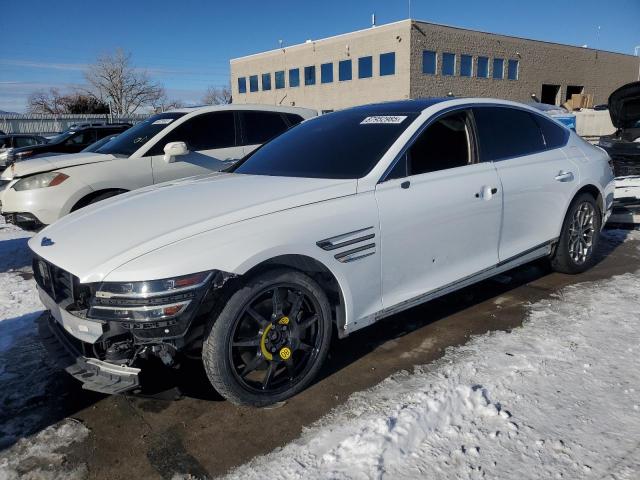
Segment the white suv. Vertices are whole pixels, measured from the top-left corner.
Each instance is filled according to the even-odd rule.
[[[153,116],[126,131],[94,152],[38,158],[15,163],[3,173],[0,182],[0,197],[2,213],[8,221],[24,228],[35,229],[52,223],[63,216],[87,205],[115,195],[149,185],[223,169],[247,154],[264,142],[306,119],[317,115],[316,111],[300,108],[251,105],[225,105],[174,110]]]
[[[154,362],[175,367],[183,357],[201,358],[212,385],[224,396],[241,404],[262,405],[283,400],[307,386],[322,366],[334,328],[340,338],[390,315],[544,256],[558,272],[580,273],[593,264],[600,231],[611,210],[614,184],[607,154],[541,112],[513,102],[484,99],[449,99],[398,102],[347,109],[306,121],[261,147],[227,172],[138,190],[73,213],[33,237],[28,244],[35,254],[34,272],[42,301],[52,315],[41,318],[44,338],[59,352],[61,341],[73,354],[66,369],[91,389],[113,393],[144,387],[144,373]]]

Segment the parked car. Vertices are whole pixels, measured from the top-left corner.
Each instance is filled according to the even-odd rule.
[[[612,135],[602,136],[599,141],[599,146],[606,150],[611,157],[616,178],[615,200],[617,205],[622,207],[626,205],[635,205],[640,207],[640,82],[633,82],[619,88],[610,95],[608,102],[611,120],[616,130]]]
[[[0,196],[2,213],[8,222],[14,223],[26,229],[37,229],[52,223],[67,214],[88,205],[125,192],[153,184],[224,169],[272,137],[307,118],[317,115],[316,111],[292,107],[223,105],[176,110],[155,115],[126,131],[94,152],[77,155],[50,156],[17,163],[5,170],[0,179],[0,188],[5,187]]]
[[[103,138],[95,142],[82,150],[76,155],[80,155],[84,153],[94,153],[104,145],[110,141],[118,136],[118,134],[114,134]],[[51,153],[46,155],[47,156],[66,155],[62,153]],[[72,154],[66,154],[68,155],[74,155]]]
[[[12,134],[8,135],[2,134],[0,137],[0,169],[5,168],[6,166],[8,156],[10,152],[17,148],[28,147],[48,142],[44,137],[36,135],[26,134]]]
[[[261,406],[284,400],[305,388],[315,378],[327,354],[334,327],[341,338],[388,316],[531,261],[547,257],[556,271],[579,274],[593,264],[600,231],[610,212],[614,180],[606,153],[539,111],[514,102],[463,98],[402,101],[347,109],[308,120],[254,151],[227,172],[165,183],[131,192],[74,213],[41,231],[29,241],[40,298],[50,313],[41,323],[44,341],[56,352],[69,348],[68,371],[83,382],[85,388],[113,394],[138,388],[153,361],[169,366],[178,364],[183,357],[201,357],[210,382],[221,395],[238,404]]]
[[[554,118],[558,121],[566,126],[575,132],[576,130],[576,115],[568,111],[568,110],[561,106],[535,102],[528,103],[530,106],[539,110]]]
[[[121,133],[131,127],[131,124],[126,123],[122,124],[107,124],[96,126],[91,126],[68,130],[53,137],[43,144],[18,148],[11,151],[7,160],[8,163],[17,162],[31,158],[46,156],[52,153],[77,153],[103,137]]]

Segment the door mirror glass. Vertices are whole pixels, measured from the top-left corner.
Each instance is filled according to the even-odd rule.
[[[171,142],[166,144],[164,148],[164,161],[167,163],[172,163],[176,161],[176,157],[187,155],[189,151],[185,142],[179,141],[175,142]]]

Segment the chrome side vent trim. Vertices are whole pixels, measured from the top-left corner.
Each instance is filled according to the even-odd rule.
[[[375,252],[375,243],[370,243],[335,255],[336,260],[340,261],[342,263],[346,263],[361,259],[374,254]]]
[[[373,226],[365,228],[332,237],[316,242],[316,245],[325,250],[329,251],[344,247],[368,240],[369,240],[375,237],[375,233],[371,232],[366,234],[369,230],[373,230]]]

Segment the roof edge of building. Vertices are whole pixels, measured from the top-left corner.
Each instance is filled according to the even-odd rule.
[[[583,51],[587,50],[590,51],[615,54],[640,59],[638,56],[628,53],[619,52],[595,48],[589,47],[585,47],[563,43],[536,39],[514,35],[498,33],[458,26],[417,19],[411,19],[412,23],[417,23],[442,27],[479,33],[496,36],[517,39],[565,47],[574,48]]]
[[[409,23],[414,21],[410,19],[405,19],[385,24],[373,26],[353,31],[343,33],[306,42],[299,43],[279,48],[264,51],[230,59],[230,63],[247,59],[252,57],[279,52],[283,50],[288,50],[305,46],[315,43],[322,42],[359,33],[377,30],[399,25],[403,23]]]

